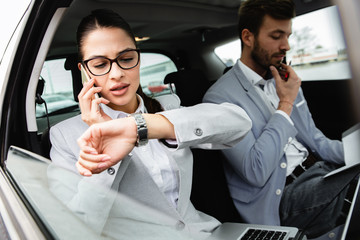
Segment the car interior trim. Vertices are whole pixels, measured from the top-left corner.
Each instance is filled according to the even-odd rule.
[[[52,40],[57,28],[60,23],[63,16],[67,8],[59,8],[55,13],[47,29],[40,47],[34,66],[29,83],[26,96],[26,106],[27,126],[29,132],[35,132],[39,129],[37,127],[35,105],[35,97],[37,84],[42,68],[44,62],[46,58],[48,50],[51,44]]]

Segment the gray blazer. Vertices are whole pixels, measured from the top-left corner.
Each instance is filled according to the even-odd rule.
[[[328,139],[315,125],[310,113],[301,88],[294,103],[294,107],[291,116],[294,126],[289,121],[279,114],[272,114],[252,85],[241,70],[238,61],[234,67],[218,80],[206,93],[203,100],[205,102],[217,103],[230,102],[242,107],[247,113],[252,121],[252,128],[245,138],[234,147],[222,151],[227,159],[225,170],[229,188],[236,207],[245,221],[252,223],[276,225],[280,225],[279,214],[279,206],[282,193],[285,185],[287,161],[284,152],[287,145],[294,137],[316,155],[327,161],[343,165],[344,159],[343,147],[341,142]]]
[[[79,149],[76,140],[88,127],[79,116],[63,121],[51,128],[50,135],[52,146],[50,155],[53,162],[48,172],[51,189],[68,207],[79,215],[98,233],[111,235],[115,233],[123,237],[126,232],[142,223],[151,224],[153,231],[159,226],[164,226],[173,231],[198,239],[206,238],[219,224],[217,220],[203,213],[197,211],[189,200],[191,191],[193,159],[190,147],[198,147],[212,149],[228,148],[233,146],[242,139],[251,128],[251,121],[245,112],[237,106],[232,104],[201,104],[191,107],[167,110],[171,108],[179,107],[179,103],[169,105],[172,101],[169,96],[159,101],[167,111],[160,112],[174,124],[178,145],[176,149],[163,146],[172,164],[178,171],[180,181],[178,205],[176,209],[168,202],[164,195],[159,189],[136,154],[133,153],[114,166],[115,174],[111,175],[108,170],[90,177],[81,177],[77,172],[75,166],[79,153]],[[131,206],[124,205],[124,201],[130,204],[135,204],[137,209],[151,208],[143,211],[132,210]],[[155,211],[157,215],[142,213],[148,211]],[[127,227],[119,229],[119,224]],[[172,233],[172,240],[177,235]],[[125,201],[128,197],[132,201]],[[113,194],[113,190],[118,194]],[[142,234],[139,229],[138,234]]]

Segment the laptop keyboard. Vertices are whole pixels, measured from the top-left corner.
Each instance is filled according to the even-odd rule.
[[[241,239],[242,240],[278,240],[285,239],[287,232],[281,231],[268,230],[254,229],[250,229],[252,228],[248,229],[244,235]]]

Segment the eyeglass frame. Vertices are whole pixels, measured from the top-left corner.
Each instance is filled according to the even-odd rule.
[[[124,70],[128,70],[134,68],[139,65],[140,59],[140,49],[136,48],[137,49],[127,49],[119,53],[116,58],[112,59],[102,56],[98,56],[82,61],[81,61],[84,66],[86,66],[86,67],[92,75],[97,76],[103,76],[107,74],[111,71],[113,63],[115,62],[120,68]],[[110,67],[108,71],[106,73],[98,75],[93,73],[88,66],[88,62],[95,59],[99,59],[98,58],[106,59],[110,61]],[[129,51],[133,51],[137,52],[138,56],[138,60],[136,64],[133,67],[127,68],[122,67],[118,61],[117,60],[121,55]]]

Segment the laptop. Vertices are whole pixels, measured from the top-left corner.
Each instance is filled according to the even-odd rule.
[[[266,240],[266,235],[279,236],[279,239],[288,239],[292,240],[299,239],[307,239],[298,228],[291,227],[260,225],[236,223],[224,223],[217,229],[216,229],[209,239],[225,240],[230,239],[236,240],[259,239],[255,236],[262,235]],[[323,177],[326,178],[354,167],[360,167],[360,124],[357,124],[341,134],[344,147],[345,161],[346,165],[331,172]],[[352,202],[343,231],[341,240],[360,240],[359,228],[355,225],[360,222],[360,212],[359,214],[360,206],[359,188],[360,180],[358,182]],[[358,212],[357,216],[354,212]]]
[[[292,227],[274,226],[262,225],[250,224],[236,223],[226,222],[219,226],[212,234],[207,240],[237,240],[260,239],[275,239],[288,240],[307,239],[298,228]]]
[[[299,239],[303,240],[308,239],[297,228],[293,227],[274,226],[262,225],[251,224],[235,223],[226,222],[216,229],[213,233],[207,240],[238,240],[259,239],[254,236],[264,236],[264,238],[258,238],[261,239],[267,239],[266,236],[268,234],[272,236],[279,236],[272,239],[280,239],[295,240]],[[341,238],[335,238],[342,240],[360,240],[360,230],[359,226],[360,218],[360,180],[358,177],[357,182],[351,202],[347,217],[341,234]],[[341,231],[341,227],[339,231]]]
[[[325,175],[324,178],[326,178],[342,172],[347,170],[348,169],[356,167],[360,168],[360,122],[349,129],[342,133],[342,140],[344,148],[344,152],[345,166],[339,168]]]
[[[359,190],[360,186],[360,181],[358,178],[358,180],[353,197],[349,211],[345,222],[342,234],[340,239],[343,240],[359,240],[360,238],[360,230],[359,226],[360,218],[360,194]]]

